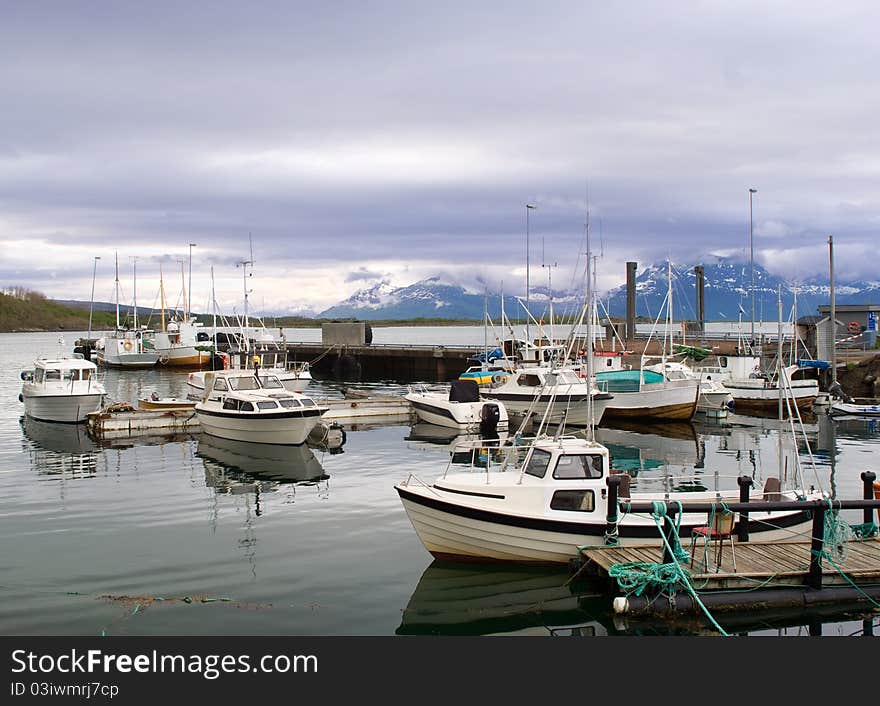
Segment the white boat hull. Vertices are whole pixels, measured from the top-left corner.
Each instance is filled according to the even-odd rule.
[[[96,355],[96,360],[97,364],[109,367],[122,368],[149,368],[155,366],[159,360],[159,355],[154,352],[115,354],[102,351],[98,351]]]
[[[780,387],[761,379],[745,379],[743,380],[726,380],[724,385],[733,397],[736,412],[752,410],[774,412],[778,409],[780,394]],[[791,380],[791,390],[782,389],[783,403],[783,410],[793,400],[799,409],[810,409],[819,393],[818,381],[810,380]]]
[[[506,431],[508,427],[508,418],[504,405],[494,401],[462,402],[449,402],[447,394],[437,394],[412,392],[404,396],[420,420],[430,424],[466,431],[480,429],[482,422],[482,412],[484,405],[489,404],[497,407],[500,418],[495,428],[499,431]]]
[[[86,421],[89,413],[101,410],[104,394],[52,395],[39,395],[33,396],[22,393],[22,396],[26,415],[37,420],[52,422],[75,423],[81,423]]]
[[[195,411],[202,429],[205,433],[222,438],[246,442],[293,445],[299,445],[305,442],[310,432],[317,424],[325,408],[310,408],[298,414],[292,413],[282,413],[276,416],[266,414],[254,415],[250,417],[240,414],[227,414],[205,411],[197,406]]]
[[[579,555],[578,547],[604,544],[605,518],[596,516],[591,522],[562,522],[539,517],[523,517],[491,512],[459,504],[447,503],[436,493],[422,487],[404,487],[398,484],[397,489],[410,520],[423,545],[435,558],[443,560],[502,561],[523,563],[564,564]],[[762,531],[750,530],[750,537],[757,541],[793,541],[808,536],[812,523],[802,512],[781,528]],[[651,519],[638,517],[639,523],[631,528],[633,536],[627,536],[627,526],[623,520],[620,525],[619,544],[626,546],[662,546],[659,532]],[[683,516],[681,531],[683,538],[689,537],[689,527],[706,524],[706,514]]]

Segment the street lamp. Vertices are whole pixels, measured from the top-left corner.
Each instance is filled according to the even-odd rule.
[[[191,302],[192,296],[191,277],[192,271],[192,248],[197,245],[193,243],[189,243],[189,280],[188,285],[189,293],[189,297],[188,302],[190,311],[187,313],[191,315],[191,310],[192,306]],[[189,315],[184,316],[185,321],[189,320]]]
[[[530,306],[529,293],[530,289],[529,274],[530,270],[529,261],[529,220],[530,210],[538,208],[534,205],[530,204],[526,204],[526,290],[526,308],[527,312],[526,321],[526,340],[531,343],[529,326]]]
[[[100,259],[100,256],[95,256],[93,266],[93,276],[91,292],[90,303],[89,321],[88,330],[87,340],[91,338],[92,323],[93,311],[94,293],[96,270],[97,261]]]
[[[755,300],[754,277],[754,272],[753,261],[754,257],[753,240],[753,194],[757,193],[757,189],[749,188],[750,224],[750,273],[751,281],[750,285],[751,291],[751,346],[754,347],[755,343]]]

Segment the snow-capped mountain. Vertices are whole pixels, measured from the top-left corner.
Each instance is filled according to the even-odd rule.
[[[321,312],[318,316],[324,318],[356,318],[364,320],[426,318],[449,318],[482,319],[486,307],[492,320],[500,320],[501,301],[499,293],[488,292],[488,302],[485,293],[471,293],[460,285],[444,281],[438,277],[432,277],[404,287],[394,287],[384,280],[366,289],[360,290],[347,299]],[[504,300],[505,314],[512,319],[523,316],[523,310],[514,297],[505,294]]]
[[[708,321],[737,320],[741,314],[744,321],[750,320],[752,303],[751,287],[752,275],[749,264],[715,257],[714,261],[673,266],[673,314],[675,319],[696,319],[696,282],[695,265],[702,264],[704,268],[704,294],[705,316]],[[789,319],[796,299],[798,317],[818,314],[818,305],[827,305],[830,301],[830,284],[818,277],[794,285],[770,273],[759,264],[755,264],[753,269],[754,283],[754,312],[756,320],[772,321],[778,318],[778,301],[777,288],[781,287],[783,319]],[[658,263],[647,266],[636,275],[636,316],[656,318],[667,296],[668,288],[667,265]],[[842,283],[835,282],[835,301],[840,304],[876,301],[880,292],[879,284],[866,282]],[[612,316],[626,316],[626,288],[624,284],[608,292],[602,299]]]
[[[395,287],[383,280],[316,315],[325,318],[356,318],[364,320],[426,318],[445,318],[482,319],[485,305],[484,294],[470,291],[460,285],[434,277],[403,287]],[[696,319],[696,277],[693,266],[700,263],[704,268],[704,300],[706,321],[737,320],[741,314],[744,322],[751,318],[751,274],[749,264],[721,258],[707,258],[703,262],[684,265],[673,265],[673,315],[676,320]],[[817,306],[830,303],[830,284],[819,277],[795,284],[785,281],[754,264],[755,320],[773,321],[777,319],[777,287],[781,286],[784,320],[790,317],[796,292],[798,317],[817,314]],[[658,263],[647,266],[636,274],[636,317],[656,318],[667,296],[667,263]],[[874,302],[880,301],[880,282],[835,282],[835,299],[838,304]],[[584,295],[582,291],[553,290],[552,297],[554,316],[571,318],[579,313]],[[623,284],[601,295],[600,315],[626,316],[626,292]],[[551,296],[547,286],[535,286],[528,296],[534,319],[547,321]],[[524,318],[525,310],[514,295],[504,294],[504,308],[507,318]],[[493,321],[500,322],[501,296],[496,292],[488,292],[488,312]]]

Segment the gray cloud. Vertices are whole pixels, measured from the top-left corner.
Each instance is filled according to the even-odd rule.
[[[880,101],[875,85],[877,7],[868,3],[706,4],[678,14],[652,2],[595,6],[576,2],[479,4],[334,3],[325,7],[288,2],[136,3],[90,4],[12,3],[0,28],[0,85],[7,108],[0,115],[0,244],[13,250],[27,242],[45,253],[42,261],[12,255],[0,273],[54,296],[88,297],[94,254],[108,270],[113,251],[142,257],[143,277],[157,279],[159,258],[172,263],[194,241],[194,285],[207,292],[212,265],[230,303],[239,298],[235,263],[249,257],[248,234],[253,235],[255,285],[273,306],[329,306],[380,271],[402,281],[435,273],[524,287],[525,202],[538,204],[530,219],[531,265],[539,266],[543,255],[562,264],[553,281],[575,280],[589,202],[594,252],[602,252],[600,284],[620,283],[626,259],[693,261],[696,253],[748,249],[748,187],[754,187],[756,257],[769,269],[800,279],[825,271],[827,234],[834,233],[841,277],[869,277],[876,269],[869,250],[877,235],[880,162],[874,124]],[[291,302],[289,280],[303,278]]]

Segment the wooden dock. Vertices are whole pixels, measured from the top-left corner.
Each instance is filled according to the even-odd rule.
[[[694,549],[693,569],[687,563],[679,564],[689,575],[688,585],[680,581],[671,586],[665,583],[668,573],[661,572],[662,586],[646,584],[639,590],[617,588],[618,595],[611,600],[614,612],[621,616],[676,619],[689,615],[703,618],[707,613],[725,617],[724,622],[774,611],[816,609],[830,610],[862,609],[880,606],[880,538],[847,541],[844,551],[821,558],[821,580],[818,586],[810,585],[817,578],[809,573],[812,555],[810,542],[744,542],[736,545],[736,572],[733,567],[730,546],[726,547],[718,571],[712,546],[709,551],[707,568],[703,566],[703,546],[698,542]],[[662,550],[658,547],[618,547],[583,548],[584,570],[611,582],[611,567],[620,564],[662,565]]]
[[[708,554],[708,570],[703,570],[703,547],[699,540],[694,550],[694,567],[682,566],[690,571],[694,588],[701,591],[738,590],[778,586],[806,585],[810,567],[811,549],[810,542],[745,542],[736,544],[735,549],[737,567],[734,573],[730,546],[724,546],[720,570],[715,572],[715,545],[710,546]],[[859,583],[880,583],[880,537],[848,542],[842,561],[834,560],[850,579]],[[657,563],[662,562],[662,547],[635,547],[617,546],[584,549],[581,553],[600,574],[607,574],[612,565],[636,562]],[[849,585],[851,584],[834,566],[823,565],[822,586]],[[690,548],[686,541],[684,549]]]

